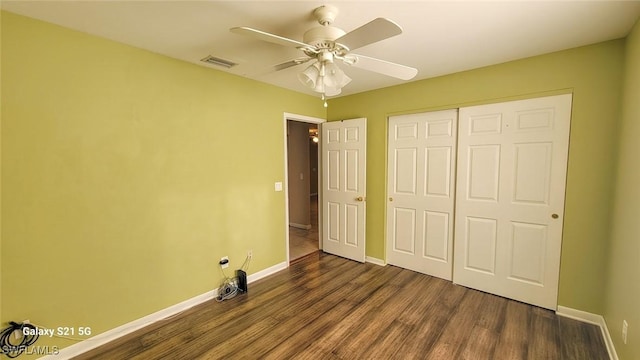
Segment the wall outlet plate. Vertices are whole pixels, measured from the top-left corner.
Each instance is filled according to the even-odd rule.
[[[228,256],[223,256],[225,257],[222,257],[219,263],[222,269],[228,268],[229,266],[229,260]]]

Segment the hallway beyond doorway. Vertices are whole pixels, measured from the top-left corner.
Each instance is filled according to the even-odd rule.
[[[319,250],[318,210],[318,195],[312,195],[310,201],[310,208],[311,228],[307,230],[289,226],[289,243],[290,261],[293,261],[314,252]]]

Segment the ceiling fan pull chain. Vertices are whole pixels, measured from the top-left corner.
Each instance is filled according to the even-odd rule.
[[[325,90],[325,86],[323,82],[321,82],[322,89],[321,96],[321,100],[323,101],[323,105],[326,109],[328,107],[327,100],[326,102]]]

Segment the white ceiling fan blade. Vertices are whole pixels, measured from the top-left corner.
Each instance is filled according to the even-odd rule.
[[[417,75],[417,69],[410,67],[386,61],[361,55],[349,54],[349,61],[345,62],[355,67],[404,80],[409,80],[413,78]],[[351,63],[351,62],[355,57],[355,62]]]
[[[336,39],[335,42],[345,46],[350,50],[352,50],[392,37],[401,34],[402,30],[399,25],[385,18],[378,18]]]
[[[278,71],[282,70],[305,63],[313,59],[313,58],[308,57],[310,58],[299,58],[295,59],[273,66],[273,71]]]
[[[249,36],[256,38],[260,40],[269,42],[284,46],[300,48],[301,47],[310,47],[310,45],[294,40],[259,30],[247,27],[235,27],[230,29],[231,32],[242,35]]]

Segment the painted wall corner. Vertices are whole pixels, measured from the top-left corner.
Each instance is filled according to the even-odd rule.
[[[611,220],[612,227],[609,237],[608,266],[606,277],[604,316],[619,358],[623,360],[640,358],[640,291],[640,224],[637,219],[640,212],[640,167],[637,162],[640,151],[640,144],[637,139],[640,135],[640,76],[640,20],[637,21],[633,29],[626,39],[625,60],[621,120],[617,143],[618,147],[615,188]],[[624,320],[628,325],[628,339],[625,345],[622,338],[622,324]]]

